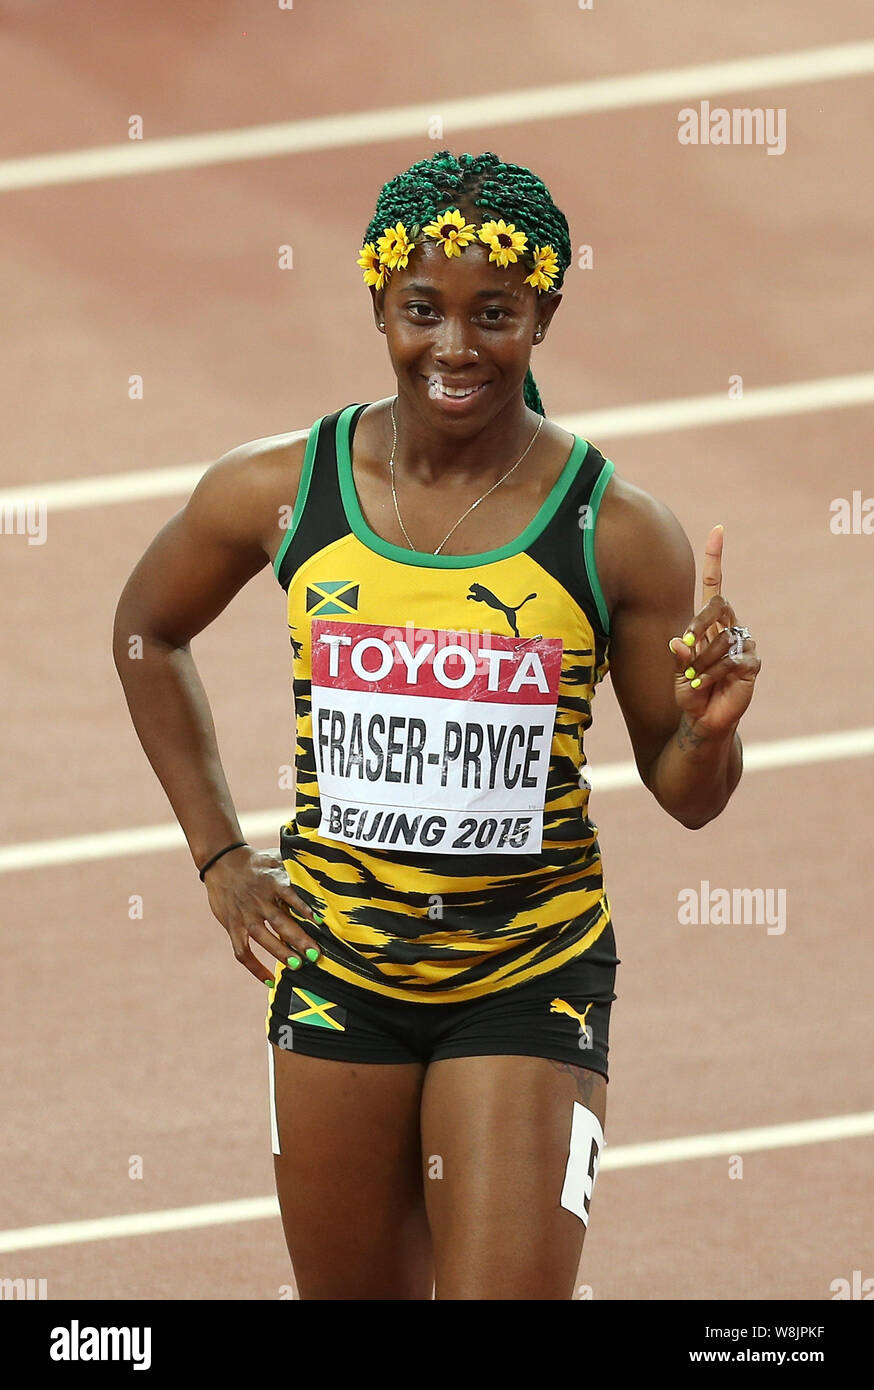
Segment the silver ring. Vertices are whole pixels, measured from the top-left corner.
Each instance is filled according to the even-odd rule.
[[[730,659],[734,660],[738,660],[742,657],[744,640],[751,637],[750,631],[747,627],[741,626],[732,626],[729,630],[732,637],[732,641],[727,654]]]

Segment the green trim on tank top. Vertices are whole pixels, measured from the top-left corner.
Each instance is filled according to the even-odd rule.
[[[575,442],[562,470],[538,511],[520,535],[503,546],[489,551],[466,555],[439,555],[411,550],[385,540],[370,528],[362,512],[354,484],[349,439],[351,416],[358,407],[354,405],[347,408],[339,417],[337,429],[337,454],[340,489],[347,520],[353,533],[365,546],[386,558],[417,567],[455,569],[472,568],[506,559],[521,553],[535,541],[552,519],[571,486],[588,452],[588,442],[579,436],[574,436]]]
[[[583,551],[586,570],[592,592],[605,635],[610,635],[610,617],[598,576],[595,560],[594,540],[598,509],[605,489],[614,471],[614,463],[606,458],[595,484],[590,497],[588,516],[592,517],[591,524],[583,527]]]
[[[324,417],[322,417],[311,426],[307,440],[299,485],[291,519],[287,532],[279,548],[273,564],[275,574],[278,580],[283,558],[295,534],[305,507],[311,481],[320,427]]]

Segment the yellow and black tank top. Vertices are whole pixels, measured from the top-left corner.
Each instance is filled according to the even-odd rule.
[[[594,564],[594,521],[614,464],[579,436],[551,491],[528,526],[513,542],[477,555],[431,555],[389,543],[370,529],[353,483],[351,451],[355,426],[366,405],[356,404],[318,420],[309,434],[296,504],[273,568],[287,596],[296,723],[295,814],[281,829],[281,854],[292,884],[325,922],[308,929],[324,953],[320,965],[329,973],[377,993],[411,1001],[456,1002],[512,986],[556,968],[594,946],[611,919],[596,831],[587,814],[589,792],[583,747],[595,689],[608,670],[609,620]]]

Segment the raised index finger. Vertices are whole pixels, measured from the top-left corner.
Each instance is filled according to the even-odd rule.
[[[722,593],[722,579],[721,562],[723,547],[723,525],[717,525],[712,529],[708,538],[702,572],[702,592],[701,607],[704,608],[715,595]]]

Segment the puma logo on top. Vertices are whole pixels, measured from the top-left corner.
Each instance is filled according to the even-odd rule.
[[[516,623],[516,614],[523,605],[538,595],[532,592],[514,607],[505,604],[486,587],[478,583],[471,583],[466,599],[484,603],[493,608],[504,613],[515,637],[521,636]]]

